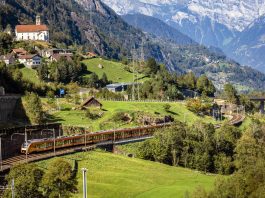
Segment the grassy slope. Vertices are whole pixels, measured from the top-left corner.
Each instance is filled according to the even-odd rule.
[[[169,166],[149,161],[146,161],[103,152],[95,151],[96,152],[82,153],[78,153],[62,157],[71,160],[75,159],[78,160],[78,185],[79,193],[73,196],[77,198],[82,197],[82,177],[81,168],[88,168],[88,197],[98,198],[102,197],[119,198],[131,197],[144,198],[154,197],[161,198],[175,197],[178,198],[183,197],[187,191],[191,192],[198,186],[204,186],[207,190],[212,189],[216,175],[205,175],[193,170]],[[39,162],[38,164],[42,167],[47,165],[48,161]]]
[[[19,70],[21,71],[23,75],[23,79],[28,80],[34,83],[39,83],[40,81],[38,77],[37,71],[36,70],[25,67]]]
[[[90,72],[94,72],[95,73],[101,78],[104,72],[105,72],[108,78],[108,80],[110,80],[115,83],[116,82],[133,82],[133,74],[125,70],[125,65],[124,65],[121,63],[105,60],[101,58],[92,58],[94,59],[90,59],[83,61],[87,66],[87,70]],[[100,64],[105,68],[101,69],[98,66]],[[143,75],[139,75],[138,78],[144,77],[143,76]],[[85,76],[89,76],[89,73],[88,75]]]
[[[167,103],[155,103],[133,102],[121,102],[101,101],[103,105],[104,113],[103,117],[99,119],[94,121],[90,120],[85,117],[85,111],[77,110],[72,110],[60,111],[53,114],[53,120],[60,122],[66,125],[71,125],[88,127],[93,126],[93,130],[99,130],[99,124],[104,122],[107,123],[112,117],[116,112],[131,112],[142,111],[155,114],[153,113],[157,112],[161,116],[165,115],[169,115],[173,116],[177,120],[182,121],[186,120],[186,122],[191,124],[197,121],[201,121],[215,123],[213,119],[209,117],[204,117],[202,118],[197,116],[186,108],[185,104],[181,103],[170,103],[171,107],[171,113],[165,112],[163,105]],[[123,128],[127,126],[140,125],[134,123],[130,125],[120,125],[113,123],[109,123],[109,128]],[[65,104],[61,98],[60,103],[63,108],[71,109],[71,105],[70,107],[69,104]]]

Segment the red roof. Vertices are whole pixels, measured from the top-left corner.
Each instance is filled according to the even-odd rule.
[[[37,32],[44,31],[48,31],[48,27],[45,25],[17,25],[16,27],[16,31],[21,33],[22,32]]]
[[[14,53],[21,54],[26,54],[27,52],[25,49],[21,48],[17,48],[16,50],[16,48],[12,50]]]
[[[20,59],[31,59],[36,56],[39,56],[36,54],[31,54],[27,55],[23,55],[18,58]]]

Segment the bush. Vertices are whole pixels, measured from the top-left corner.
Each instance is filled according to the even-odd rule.
[[[197,114],[198,115],[202,115],[200,114],[207,115],[209,113],[212,106],[211,104],[206,102],[206,103],[199,99],[191,99],[189,100],[188,100],[186,105],[189,110]]]
[[[42,107],[41,101],[38,95],[34,93],[26,93],[26,94],[23,99],[23,105],[25,109],[26,113],[27,116],[31,124],[40,124],[44,122],[44,113]]]
[[[130,119],[129,115],[123,112],[118,112],[116,113],[115,113],[113,117],[113,121],[118,122],[124,121],[125,122],[130,120]]]
[[[101,117],[98,113],[94,112],[92,112],[88,109],[87,108],[85,116],[90,119],[93,120],[99,119]]]

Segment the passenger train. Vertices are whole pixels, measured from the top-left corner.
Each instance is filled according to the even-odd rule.
[[[106,142],[110,141],[114,142],[115,141],[124,140],[133,138],[142,137],[152,136],[156,129],[172,125],[170,123],[166,123],[164,124],[160,124],[148,126],[131,128],[106,131],[84,134],[72,136],[52,138],[29,140],[23,143],[21,147],[21,152],[26,154],[49,151],[54,149],[55,144],[55,149],[59,149],[64,148],[76,146],[93,144]]]

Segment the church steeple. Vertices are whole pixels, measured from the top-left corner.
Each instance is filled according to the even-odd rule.
[[[37,15],[36,18],[36,25],[41,25],[41,19],[40,15]]]

